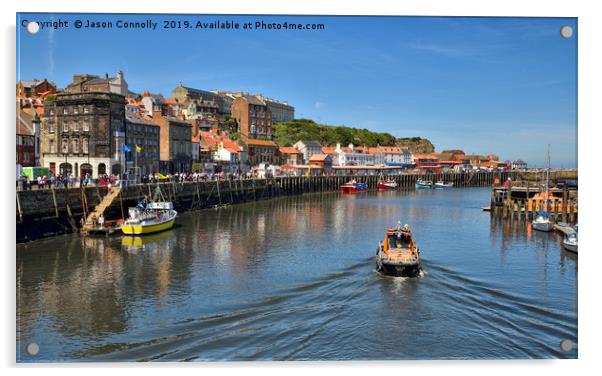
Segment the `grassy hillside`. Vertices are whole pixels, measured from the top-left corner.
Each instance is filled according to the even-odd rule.
[[[323,145],[334,145],[339,142],[342,146],[350,143],[361,146],[365,145],[371,147],[379,145],[386,146],[390,146],[395,145],[395,137],[387,133],[383,133],[373,132],[366,129],[359,129],[342,126],[333,126],[317,124],[313,120],[305,119],[296,119],[292,121],[280,123],[274,123],[273,128],[273,132],[277,143],[282,146],[290,146],[300,140],[314,140],[318,141]]]
[[[357,146],[364,146],[373,147],[378,145],[385,146],[391,146],[395,145],[403,147],[408,147],[414,153],[432,153],[434,150],[434,146],[429,140],[418,137],[397,139],[389,133],[383,133],[375,132],[365,129],[360,129],[343,126],[334,126],[318,124],[312,120],[306,119],[296,119],[292,121],[280,123],[274,123],[273,128],[274,135],[278,144],[282,146],[290,146],[300,140],[314,140],[318,141],[323,145],[335,145],[337,142],[344,146],[352,143]]]

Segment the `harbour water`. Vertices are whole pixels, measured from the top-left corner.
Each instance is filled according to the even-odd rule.
[[[24,362],[56,361],[295,360],[456,359],[525,358],[577,358],[577,349],[562,351],[559,343],[566,338],[577,344],[577,256],[563,250],[559,235],[534,232],[524,222],[496,219],[480,209],[490,202],[489,188],[462,188],[454,189],[364,193],[353,195],[334,193],[285,197],[227,207],[180,214],[173,230],[145,237],[82,238],[73,234],[17,245],[17,360]],[[400,221],[411,225],[423,258],[423,276],[412,279],[385,277],[374,271],[374,254],[386,228]],[[39,344],[39,354],[30,356],[25,349],[29,343]]]

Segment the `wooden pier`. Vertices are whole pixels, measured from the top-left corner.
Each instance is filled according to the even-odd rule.
[[[548,197],[546,199],[546,189],[541,184],[530,182],[517,182],[509,181],[507,186],[496,186],[492,187],[490,208],[491,214],[505,218],[528,221],[532,221],[536,217],[538,212],[543,211],[548,212],[551,220],[555,222],[562,222],[570,224],[574,224],[578,222],[578,192],[577,188],[568,188],[566,185],[561,188],[550,188]]]

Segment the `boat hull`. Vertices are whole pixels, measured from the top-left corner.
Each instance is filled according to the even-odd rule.
[[[340,187],[340,192],[345,193],[352,193],[363,192],[367,191],[367,184],[363,183],[359,183],[355,184],[347,184]]]
[[[432,189],[433,187],[433,185],[424,183],[416,183],[415,186],[416,189]]]
[[[578,245],[573,243],[567,242],[565,239],[563,242],[563,246],[567,251],[575,253],[578,253]]]
[[[171,219],[160,223],[152,224],[126,224],[122,225],[121,229],[124,234],[129,235],[143,235],[155,233],[167,230],[172,228],[175,222],[176,216],[175,214]]]
[[[385,275],[397,277],[416,277],[420,275],[421,269],[420,264],[404,265],[394,264],[390,264],[383,262],[377,258],[376,265],[376,270]]]
[[[377,188],[380,190],[393,190],[397,188],[397,184],[395,183],[378,183]]]
[[[541,222],[533,221],[532,224],[534,230],[545,232],[549,232],[551,231],[553,227],[553,223],[551,222]]]

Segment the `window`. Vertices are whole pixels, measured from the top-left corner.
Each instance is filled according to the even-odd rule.
[[[78,122],[77,120],[73,122],[73,126],[72,127],[73,131],[79,131],[79,120]]]
[[[74,107],[73,112],[74,114],[78,114],[79,110],[78,107]]]
[[[54,109],[50,109],[49,113],[51,116],[54,115]]]
[[[68,122],[65,120],[63,120],[63,132],[68,132]]]
[[[79,143],[77,139],[73,139],[75,140],[72,140],[72,147],[73,153],[79,153]]]
[[[65,106],[65,108],[63,108],[63,114],[68,114],[68,110]]]
[[[49,140],[48,152],[51,153],[56,153],[56,148],[55,141],[53,140]]]
[[[89,131],[89,120],[85,119],[84,121],[83,119],[83,131]]]
[[[89,109],[86,105],[83,109],[83,113],[86,114],[90,113],[89,112]]]
[[[49,133],[54,133],[55,131],[54,127],[54,123],[53,122],[49,122],[48,124],[47,122],[47,129]]]
[[[62,152],[66,154],[67,153],[69,152],[69,148],[68,141],[67,139],[63,139],[61,144],[62,148]]]

